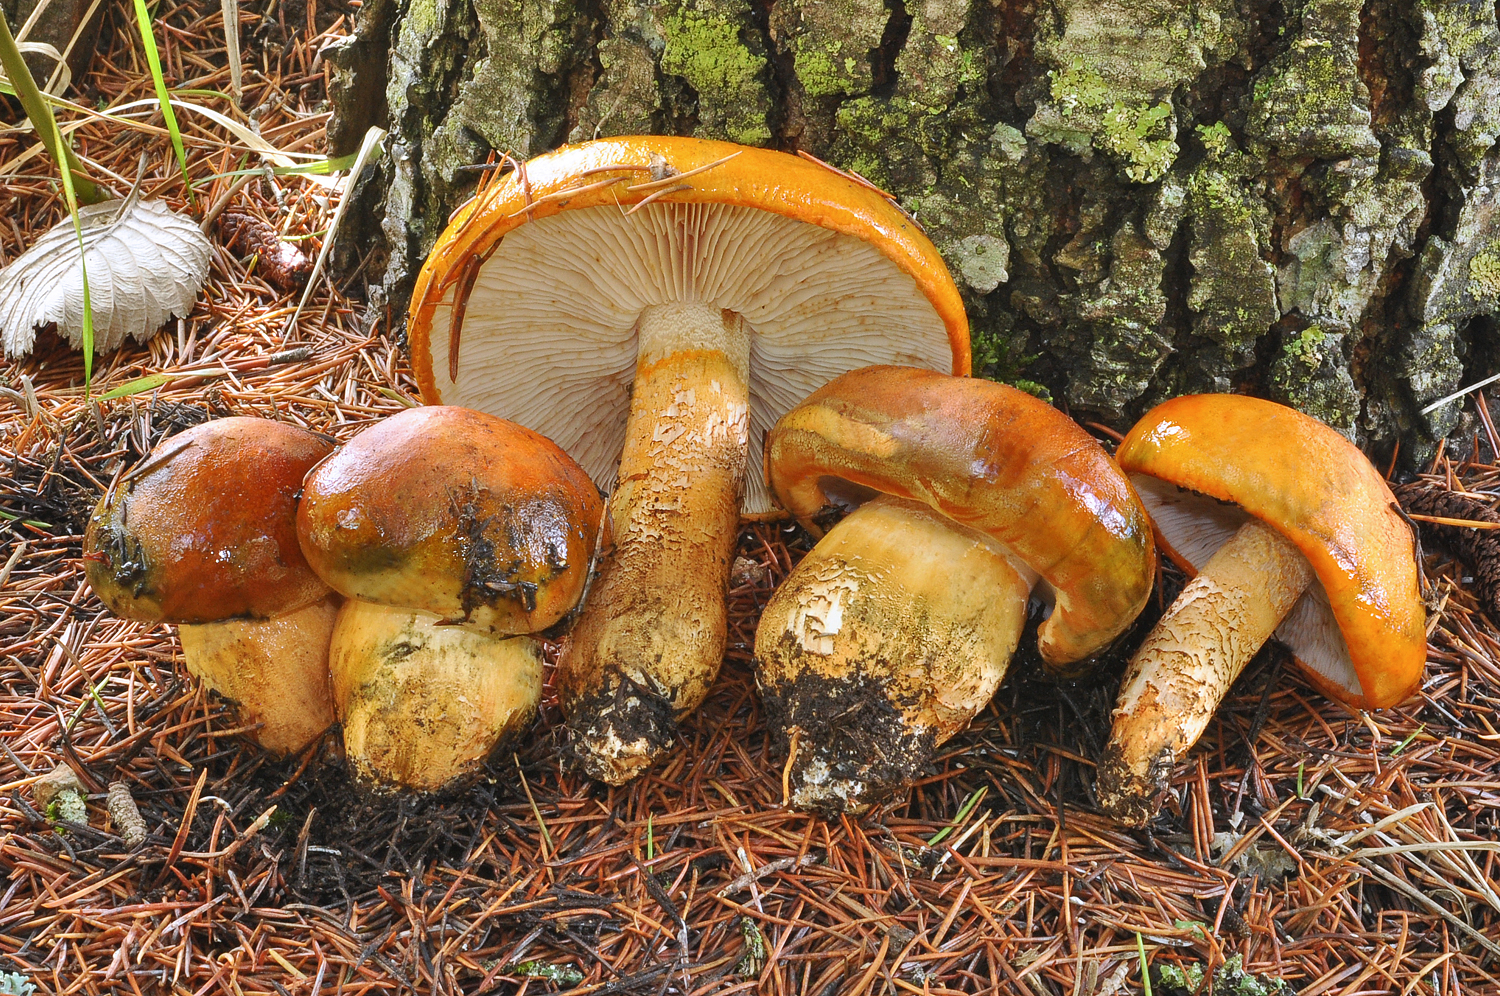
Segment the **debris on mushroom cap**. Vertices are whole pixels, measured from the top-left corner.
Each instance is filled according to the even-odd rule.
[[[337,618],[330,653],[333,699],[344,730],[346,753],[361,782],[378,790],[442,791],[475,773],[502,738],[530,723],[541,697],[541,652],[536,640],[498,637],[547,629],[569,613],[583,593],[603,516],[603,502],[587,474],[549,440],[515,423],[451,405],[408,409],[365,430],[308,476],[299,510],[299,536],[312,567],[349,599]]]
[[[1055,611],[1039,627],[1039,649],[1049,666],[1056,668],[1081,661],[1105,647],[1135,619],[1150,593],[1155,561],[1148,520],[1130,484],[1097,443],[1066,416],[1024,392],[988,381],[949,377],[920,369],[876,366],[849,372],[808,397],[784,417],[766,442],[769,483],[784,508],[801,518],[842,497],[830,490],[875,491],[924,502],[956,522],[988,534],[1048,583],[1056,599]]]
[[[1417,688],[1426,659],[1425,612],[1420,598],[1411,529],[1393,508],[1395,500],[1378,471],[1353,444],[1318,420],[1273,402],[1236,395],[1203,395],[1175,398],[1151,410],[1127,435],[1116,455],[1121,466],[1130,474],[1172,556],[1196,570],[1245,519],[1254,516],[1279,530],[1309,561],[1317,579],[1276,631],[1319,689],[1358,708],[1381,708],[1398,703]]]
[[[499,639],[446,624],[435,614],[350,599],[341,612],[334,637],[331,665],[346,751],[358,780],[377,791],[437,792],[457,786],[479,771],[484,761],[502,742],[530,725],[541,697],[543,665],[539,642],[524,636]]]
[[[583,589],[603,512],[602,498],[580,468],[549,440],[512,422],[463,408],[440,406],[407,409],[361,432],[308,476],[297,517],[303,549],[314,570],[335,589],[352,598],[427,611],[482,632],[505,634],[537,632],[556,623],[573,608]]]
[[[118,615],[146,622],[204,623],[236,617],[266,618],[316,602],[327,594],[328,588],[307,565],[297,541],[295,515],[297,496],[307,471],[334,448],[329,441],[307,430],[269,419],[235,417],[206,422],[167,439],[105,495],[90,520],[84,542],[87,578],[103,602]]]
[[[418,276],[408,325],[415,371],[426,402],[465,405],[516,420],[557,441],[604,489],[613,488],[636,363],[635,322],[643,309],[677,300],[695,301],[740,314],[751,331],[749,437],[760,440],[779,416],[809,392],[845,370],[873,363],[902,363],[967,374],[970,361],[968,327],[959,295],[938,253],[912,220],[880,195],[826,168],[787,154],[689,138],[642,136],[604,139],[563,148],[525,163],[458,212]],[[757,450],[752,452],[741,502],[747,515],[770,512]],[[665,181],[651,181],[653,157],[672,170]]]

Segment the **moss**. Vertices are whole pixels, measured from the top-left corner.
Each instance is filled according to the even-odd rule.
[[[1179,155],[1173,95],[1183,84],[1190,84],[1212,59],[1226,58],[1236,51],[1243,26],[1235,16],[1235,5],[1224,0],[1212,0],[1192,6],[1153,0],[1054,0],[1058,22],[1046,18],[1038,23],[1037,56],[1049,67],[1047,100],[1040,102],[1026,129],[1029,135],[1084,155],[1096,148],[1120,162],[1129,181],[1153,183],[1163,176]]]
[[[840,96],[861,96],[869,93],[874,84],[871,52],[880,46],[883,28],[889,16],[882,0],[782,0],[771,7],[769,24],[771,36],[782,49],[791,53],[796,81],[805,96],[815,101]]]
[[[697,5],[685,5],[669,13],[659,21],[664,45],[661,55],[661,70],[684,79],[698,94],[700,123],[697,133],[700,137],[724,138],[747,145],[766,145],[772,137],[766,118],[771,104],[763,82],[768,63],[764,55],[750,50],[741,39],[741,29],[749,20],[748,6],[728,0],[703,0]]]
[[[1221,157],[1227,154],[1233,147],[1233,138],[1229,128],[1222,120],[1211,125],[1200,125],[1196,127],[1195,131],[1210,156]]]
[[[1250,179],[1248,163],[1242,155],[1232,151],[1205,161],[1189,176],[1186,184],[1191,230],[1189,261],[1193,267],[1187,304],[1194,313],[1193,332],[1217,343],[1230,370],[1245,367],[1254,362],[1254,342],[1280,318],[1273,271],[1266,258],[1270,255],[1270,212]]]
[[[1116,103],[1102,117],[1102,147],[1126,162],[1126,176],[1138,182],[1147,183],[1157,181],[1172,164],[1180,150],[1176,142],[1171,137],[1170,120],[1172,109],[1169,103],[1163,102],[1146,106],[1129,107]]]
[[[1284,981],[1270,976],[1257,976],[1244,969],[1242,956],[1237,953],[1213,971],[1211,990],[1215,996],[1290,996],[1293,991]],[[1152,970],[1156,980],[1154,990],[1164,996],[1185,996],[1206,991],[1204,985],[1206,970],[1202,963],[1191,962],[1185,965],[1166,965]]]

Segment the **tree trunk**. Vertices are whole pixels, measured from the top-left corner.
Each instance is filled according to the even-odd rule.
[[[1122,424],[1170,394],[1236,390],[1272,397],[1312,413],[1379,452],[1399,441],[1407,465],[1429,458],[1438,439],[1464,427],[1456,401],[1421,416],[1425,405],[1500,368],[1495,316],[1500,296],[1500,34],[1491,0],[966,0],[716,0],[365,0],[357,38],[337,53],[335,151],[348,151],[369,123],[388,122],[392,138],[382,184],[368,184],[367,240],[385,240],[376,299],[397,315],[425,253],[477,178],[461,166],[482,162],[492,148],[526,158],[567,141],[641,132],[689,134],[809,152],[895,193],[939,246],[964,292],[973,327],[976,372],[1049,393],[1075,413]]]

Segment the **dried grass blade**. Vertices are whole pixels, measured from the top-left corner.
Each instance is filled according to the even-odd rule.
[[[295,326],[322,273],[328,255],[333,245],[341,221],[347,209],[354,185],[363,169],[387,134],[385,130],[372,126],[366,133],[354,163],[348,174],[344,192],[337,206],[311,273],[308,278],[303,294],[296,308],[283,329],[283,337],[289,335]]]
[[[242,97],[242,73],[239,28],[239,11],[238,0],[221,0],[224,24],[226,54],[230,76],[231,91],[237,103]]]

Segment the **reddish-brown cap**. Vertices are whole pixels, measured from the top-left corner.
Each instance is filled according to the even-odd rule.
[[[780,152],[680,136],[621,136],[572,145],[530,160],[459,210],[435,245],[415,284],[408,323],[414,373],[426,402],[468,406],[517,421],[554,439],[604,487],[614,487],[636,361],[636,322],[643,308],[679,301],[701,302],[742,315],[752,334],[749,423],[751,438],[759,439],[790,406],[841,372],[870,363],[899,363],[966,375],[971,365],[968,325],[959,293],[938,251],[913,219],[879,192],[828,167]],[[741,506],[748,515],[770,511],[756,452],[752,452]]]
[[[84,545],[87,577],[102,601],[118,615],[147,622],[204,623],[239,617],[267,618],[308,605],[328,594],[328,587],[310,570],[296,537],[296,501],[306,472],[333,449],[333,443],[305,429],[269,419],[234,417],[207,422],[167,439],[100,501],[87,528]]]
[[[1066,416],[1032,396],[1000,384],[903,367],[874,366],[852,371],[830,382],[785,415],[768,438],[766,463],[771,491],[792,514],[806,517],[839,496],[838,478],[853,485],[926,503],[955,521],[988,533],[1052,586],[1057,606],[1038,631],[1043,659],[1055,667],[1079,661],[1102,649],[1132,622],[1149,596],[1154,574],[1154,552],[1148,520],[1128,481],[1098,444]]]
[[[1200,395],[1175,398],[1156,407],[1131,429],[1118,451],[1117,460],[1136,483],[1170,555],[1192,569],[1199,568],[1248,513],[1278,530],[1305,555],[1318,579],[1276,632],[1321,691],[1361,708],[1381,708],[1398,703],[1418,687],[1426,658],[1425,613],[1419,594],[1412,531],[1394,509],[1395,500],[1380,474],[1354,445],[1319,420],[1270,401],[1235,395]],[[1243,514],[1218,503],[1238,505]]]
[[[538,632],[561,619],[581,596],[602,515],[601,496],[578,465],[545,437],[503,419],[455,406],[411,408],[364,430],[308,477],[299,514],[299,533],[308,560],[319,575],[345,596],[439,614],[449,621],[497,634]]]

